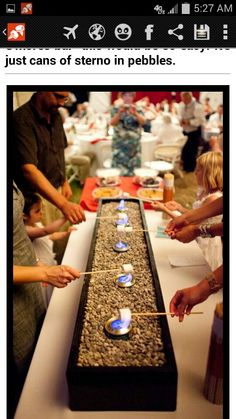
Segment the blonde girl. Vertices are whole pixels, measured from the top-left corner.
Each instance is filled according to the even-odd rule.
[[[193,204],[193,209],[201,207],[210,203],[223,195],[223,155],[219,152],[207,152],[198,157],[195,170],[198,186],[198,190],[195,202]],[[206,238],[199,237],[196,239],[206,259],[212,270],[214,270],[222,264],[222,243],[220,237]],[[169,211],[177,211],[182,214],[188,210],[175,201],[171,201],[164,204],[157,204],[153,205],[155,209],[160,209],[164,211],[167,209],[170,216]],[[206,219],[203,224],[214,224],[219,223],[223,220],[221,215]],[[175,212],[173,218],[177,215]]]

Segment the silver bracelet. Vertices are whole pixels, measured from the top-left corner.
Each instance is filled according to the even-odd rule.
[[[205,238],[213,237],[215,236],[211,233],[210,228],[211,230],[211,224],[203,224],[199,226],[200,237]]]

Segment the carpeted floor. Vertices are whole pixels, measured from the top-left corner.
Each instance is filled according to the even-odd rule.
[[[184,173],[183,178],[177,178],[175,181],[175,192],[174,199],[185,207],[191,210],[193,202],[196,199],[197,185],[196,177],[193,171],[190,173]]]

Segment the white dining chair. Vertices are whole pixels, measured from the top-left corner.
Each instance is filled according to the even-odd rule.
[[[105,143],[101,143],[100,148],[100,159],[99,159],[102,163],[102,167],[107,168],[111,168],[112,162],[112,150],[111,143],[109,143],[103,142]]]
[[[174,143],[159,144],[157,145],[154,153],[156,161],[157,160],[164,160],[164,161],[172,163],[174,167],[175,172],[181,177],[183,177],[183,174],[180,167],[182,150],[188,138],[187,136],[183,136],[178,140]]]

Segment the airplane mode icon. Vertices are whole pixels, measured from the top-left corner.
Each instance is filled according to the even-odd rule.
[[[77,23],[75,26],[71,28],[69,27],[63,27],[63,29],[68,31],[67,33],[63,33],[63,35],[67,37],[68,40],[71,34],[75,40],[76,39],[76,35],[75,32],[77,29],[79,25]]]

